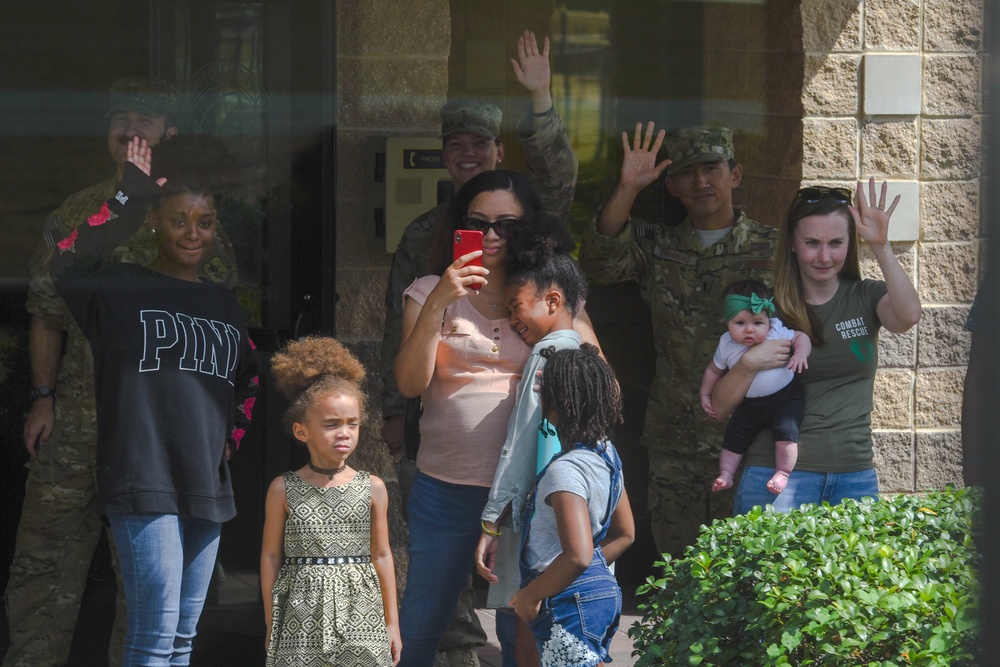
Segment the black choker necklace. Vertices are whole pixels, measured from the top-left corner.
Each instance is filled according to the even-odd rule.
[[[332,480],[335,475],[344,471],[347,465],[346,461],[336,468],[328,469],[321,468],[316,466],[311,462],[308,462],[308,466],[312,471],[322,475],[328,476],[329,480]]]

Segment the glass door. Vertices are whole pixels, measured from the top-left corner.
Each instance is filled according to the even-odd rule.
[[[203,2],[165,0],[149,3],[150,73],[174,83],[183,94],[181,133],[220,137],[254,178],[255,203],[233,213],[223,221],[235,248],[239,270],[238,296],[255,328],[250,332],[265,358],[287,339],[319,331],[334,333],[335,234],[333,196],[336,184],[334,170],[335,72],[333,2]],[[202,618],[196,657],[201,664],[234,664],[233,647],[244,642],[252,647],[248,659],[261,647],[264,629],[259,580],[260,541],[265,491],[273,476],[300,465],[301,448],[293,447],[280,419],[284,404],[262,376],[263,394],[256,403],[253,430],[232,466],[239,516],[224,526],[216,574]],[[232,641],[245,633],[257,636],[245,642]]]
[[[23,495],[27,456],[20,442],[30,380],[27,347],[28,317],[24,307],[28,284],[27,259],[40,241],[44,219],[70,194],[108,178],[114,170],[106,149],[108,90],[114,80],[125,76],[154,75],[178,87],[181,102],[176,121],[181,133],[220,137],[254,178],[251,202],[219,215],[238,257],[238,293],[262,359],[287,339],[314,332],[335,333],[335,159],[336,59],[335,0],[236,2],[103,0],[93,3],[41,0],[30,3],[0,3],[0,60],[18,64],[0,74],[0,198],[4,219],[4,243],[0,244],[0,290],[6,314],[0,325],[4,448],[4,513],[0,585],[5,587]],[[303,464],[305,452],[293,446],[281,423],[284,401],[275,397],[264,372],[251,430],[231,465],[239,515],[224,527],[217,569],[199,631],[193,665],[263,664],[263,615],[258,576],[264,493],[272,477]],[[68,665],[104,665],[115,595],[107,546],[102,544],[93,563]],[[0,623],[0,656],[6,651],[6,623]]]

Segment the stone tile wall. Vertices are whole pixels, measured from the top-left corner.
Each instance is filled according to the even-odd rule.
[[[379,366],[384,319],[384,297],[391,256],[373,247],[362,224],[365,220],[364,140],[371,135],[436,135],[440,126],[438,110],[447,98],[450,37],[449,0],[413,0],[407,3],[405,13],[394,0],[349,0],[337,3],[337,193],[337,288],[340,298],[337,305],[338,337],[354,351],[370,372],[368,380],[368,421],[355,456],[355,465],[383,477],[390,489],[390,529],[400,588],[404,585],[406,572],[405,527],[402,520],[395,471],[380,436],[381,416]]]
[[[920,491],[961,482],[960,407],[969,338],[962,328],[977,285],[981,209],[982,1],[954,3],[947,0],[801,0],[802,44],[804,52],[802,182],[843,185],[870,175],[890,181],[891,191],[903,193],[905,209],[898,210],[893,223],[894,250],[917,286],[924,309],[921,324],[908,334],[882,336],[873,417],[877,464],[884,491]],[[878,267],[869,253],[862,259],[865,276],[881,277]]]

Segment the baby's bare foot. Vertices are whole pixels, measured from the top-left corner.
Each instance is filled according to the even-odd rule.
[[[772,493],[779,494],[785,489],[789,478],[789,473],[778,470],[766,484],[767,489]]]
[[[712,491],[716,492],[730,488],[733,484],[733,476],[727,472],[722,472],[712,485]]]

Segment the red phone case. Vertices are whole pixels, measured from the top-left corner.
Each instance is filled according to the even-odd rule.
[[[469,230],[457,230],[454,235],[453,242],[453,261],[464,255],[477,250],[482,251],[483,247],[483,234],[481,231]],[[467,265],[478,266],[482,267],[482,254],[467,263]],[[477,291],[482,287],[482,283],[473,283],[470,288]]]

